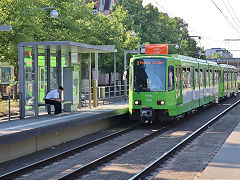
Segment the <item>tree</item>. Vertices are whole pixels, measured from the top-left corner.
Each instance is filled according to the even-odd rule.
[[[119,6],[123,6],[121,7],[129,13],[128,17],[123,23],[127,29],[134,29],[139,35],[141,39],[141,44],[180,44],[182,45],[180,50],[175,49],[174,46],[169,45],[169,53],[177,53],[193,55],[195,58],[198,54],[197,50],[201,49],[197,45],[196,41],[193,39],[185,38],[189,36],[188,29],[188,25],[184,21],[184,20],[178,17],[172,17],[174,18],[169,17],[166,13],[159,12],[157,8],[150,4],[144,7],[142,5],[142,0],[119,0],[117,5],[114,9]]]

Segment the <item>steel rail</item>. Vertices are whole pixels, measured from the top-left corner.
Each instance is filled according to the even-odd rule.
[[[93,161],[81,167],[76,169],[69,173],[58,178],[58,180],[67,179],[75,179],[75,177],[79,177],[81,175],[85,174],[91,170],[92,170],[97,167],[98,167],[102,164],[106,163],[109,160],[111,160],[116,157],[128,151],[129,150],[134,148],[151,139],[152,139],[160,134],[169,130],[181,122],[178,121],[170,125],[165,126],[146,136],[140,139],[134,141],[112,152]]]
[[[162,155],[156,160],[151,163],[144,169],[140,172],[129,179],[130,180],[137,180],[141,179],[145,177],[150,173],[152,172],[157,168],[158,168],[161,163],[163,163],[170,157],[174,154],[180,149],[184,146],[191,141],[205,130],[207,129],[221,117],[231,110],[237,105],[240,103],[240,100],[239,100],[233,104],[222,112],[213,118],[208,122],[199,128],[190,135],[184,139],[179,143],[168,151],[166,152]]]
[[[12,179],[32,171],[38,168],[40,168],[47,165],[65,158],[81,151],[92,147],[102,143],[106,141],[110,140],[135,129],[141,126],[141,124],[137,124],[133,126],[111,134],[84,144],[80,146],[70,149],[56,155],[54,155],[48,158],[38,161],[15,170],[2,175],[0,175],[0,179]]]

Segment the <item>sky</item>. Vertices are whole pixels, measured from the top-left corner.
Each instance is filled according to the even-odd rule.
[[[240,0],[143,0],[143,4],[144,6],[150,3],[159,9],[160,12],[168,13],[169,17],[180,17],[188,24],[188,28],[190,36],[201,36],[201,40],[195,39],[198,43],[199,46],[204,47],[204,49],[217,48],[225,48],[229,50],[239,50],[239,51],[230,51],[235,58],[240,57],[240,46],[240,41],[224,41],[227,39],[240,39],[240,12],[238,9],[240,6]]]

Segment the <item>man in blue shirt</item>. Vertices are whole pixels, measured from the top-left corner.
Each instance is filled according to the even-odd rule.
[[[55,115],[57,115],[61,113],[62,112],[61,103],[61,102],[65,102],[59,98],[59,94],[63,91],[63,87],[61,86],[59,86],[58,89],[53,90],[48,93],[44,99],[46,104],[49,104],[54,105],[55,111]]]

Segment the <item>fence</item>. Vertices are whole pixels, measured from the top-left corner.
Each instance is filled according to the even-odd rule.
[[[12,91],[8,93],[0,93],[0,121],[4,121],[9,120],[9,121],[14,118],[18,118],[19,116],[19,93],[17,92],[12,92]]]
[[[115,91],[114,86],[99,86],[97,89],[97,93],[98,105],[110,104],[112,102],[116,100],[123,99],[125,98],[124,89],[124,85],[117,85]],[[81,107],[88,107],[92,105],[93,103],[93,87],[91,90],[91,97],[90,99],[89,88],[82,88],[81,93],[82,91],[81,98],[82,102],[81,103]],[[128,89],[127,87],[127,91],[128,93]],[[90,102],[91,100],[91,104]]]
[[[12,91],[9,93],[0,93],[0,121],[9,121],[13,119],[19,118],[19,93],[17,92],[12,92]],[[115,90],[113,86],[101,86],[97,88],[97,93],[98,105],[110,104],[112,102],[120,100],[118,99],[122,99],[122,100],[126,98],[124,92],[124,85],[117,85]],[[91,90],[91,96],[90,98],[89,88],[82,88],[81,93],[81,102],[77,102],[76,108],[87,108],[93,106],[93,87]],[[128,92],[128,87],[127,90]]]

